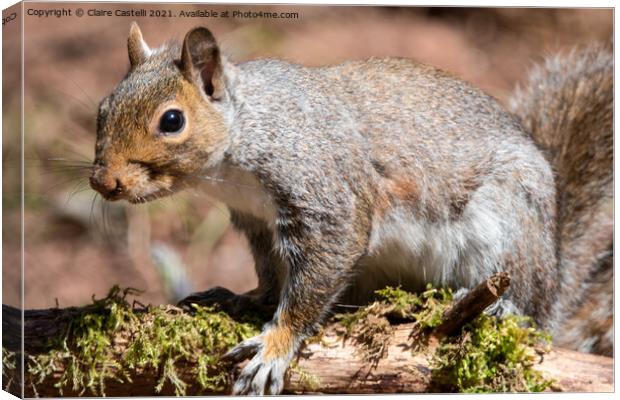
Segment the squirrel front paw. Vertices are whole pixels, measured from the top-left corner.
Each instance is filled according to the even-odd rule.
[[[224,359],[236,363],[253,356],[251,360],[242,370],[233,387],[232,395],[274,395],[282,392],[284,385],[285,373],[295,353],[296,347],[294,339],[289,328],[276,326],[267,329],[260,335],[240,343],[225,355]]]
[[[239,318],[246,314],[254,315],[267,321],[273,314],[275,310],[275,305],[268,304],[259,296],[247,294],[236,294],[226,288],[220,287],[214,287],[206,291],[194,293],[179,302],[178,306],[186,310],[191,311],[191,304],[197,304],[203,306],[216,306],[219,310],[223,311],[234,318]]]
[[[178,302],[178,306],[188,309],[191,308],[191,304],[196,304],[204,306],[222,305],[229,304],[235,301],[238,295],[227,289],[222,287],[216,286],[206,291],[193,293],[185,298]]]

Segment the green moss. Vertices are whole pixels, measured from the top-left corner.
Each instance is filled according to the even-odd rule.
[[[451,289],[438,289],[434,288],[429,284],[424,292],[417,294],[408,292],[403,290],[399,287],[389,287],[375,291],[379,299],[366,307],[362,307],[357,311],[353,313],[339,314],[335,317],[336,321],[345,327],[349,333],[354,326],[365,319],[370,315],[384,317],[390,320],[405,321],[414,321],[418,323],[421,329],[432,328],[438,325],[441,321],[441,317],[443,313],[450,304],[452,297]]]
[[[105,299],[93,300],[92,312],[84,313],[70,323],[66,337],[49,352],[29,357],[27,369],[33,378],[31,383],[36,394],[36,386],[52,375],[61,394],[64,387],[81,395],[88,391],[93,395],[105,396],[105,381],[116,380],[123,382],[132,382],[128,371],[156,374],[159,378],[155,391],[160,392],[166,383],[171,384],[177,395],[185,395],[187,387],[186,378],[180,376],[177,366],[180,362],[191,366],[192,381],[196,381],[206,393],[221,390],[228,381],[227,371],[218,368],[220,356],[237,343],[259,333],[258,326],[248,323],[237,323],[225,314],[211,308],[194,305],[195,315],[190,315],[173,306],[148,307],[135,311],[126,300],[127,295],[136,293],[130,289],[114,287]]]
[[[543,378],[540,372],[531,368],[540,357],[538,352],[547,350],[551,339],[549,335],[537,330],[531,320],[525,317],[510,316],[500,319],[483,314],[463,328],[463,332],[457,337],[444,340],[438,348],[432,361],[433,378],[442,382],[442,387],[461,392],[537,392],[545,390],[552,382]]]
[[[2,350],[2,362],[4,386],[4,390],[8,392],[10,388],[13,381],[12,375],[13,377],[12,371],[16,370],[16,353],[8,350],[3,347]]]
[[[320,390],[321,384],[320,379],[315,375],[306,371],[298,365],[297,361],[293,361],[290,366],[289,371],[294,372],[298,375],[301,386],[306,390],[316,392]]]
[[[15,369],[16,367],[15,352],[12,352],[3,347],[2,350],[2,363],[3,371],[10,371]]]
[[[500,320],[485,314],[464,327],[460,335],[442,340],[431,362],[433,378],[443,391],[470,392],[515,392],[520,391],[537,392],[545,389],[552,383],[531,367],[539,357],[537,353],[550,343],[550,336],[537,330],[529,318],[510,316]],[[452,293],[449,289],[438,289],[428,285],[425,291],[418,294],[410,293],[398,288],[388,287],[376,292],[379,298],[376,302],[353,313],[337,315],[336,319],[344,329],[344,337],[352,337],[360,346],[364,359],[374,365],[385,355],[393,327],[389,322],[415,322],[418,328],[412,335],[412,348],[417,351],[423,335],[440,325],[444,311],[451,305]]]
[[[382,301],[387,308],[387,314],[389,317],[418,322],[420,329],[433,328],[440,324],[442,315],[452,300],[452,293],[450,289],[434,288],[429,283],[424,291],[419,294],[409,293],[399,288],[387,287],[376,292],[383,299]]]
[[[407,321],[414,321],[418,326],[420,332],[438,325],[441,321],[441,317],[444,311],[450,303],[452,296],[450,289],[435,289],[429,284],[425,291],[419,294],[410,293],[399,288],[389,287],[376,291],[378,300],[368,306],[361,308],[356,313],[340,314],[335,318],[344,328],[344,338],[352,337],[360,346],[362,357],[373,366],[377,365],[378,361],[386,355],[393,329],[390,320]]]

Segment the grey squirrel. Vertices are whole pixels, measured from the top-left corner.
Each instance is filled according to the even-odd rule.
[[[611,236],[586,237],[578,232],[598,232],[598,225],[611,223],[603,213],[582,211],[593,203],[601,206],[611,194],[611,159],[591,157],[591,172],[572,180],[580,166],[571,164],[573,149],[564,145],[570,140],[589,156],[592,142],[611,155],[611,80],[614,60],[600,49],[600,71],[605,85],[589,82],[588,63],[575,54],[565,62],[583,64],[576,76],[578,89],[563,94],[563,75],[546,81],[546,70],[514,102],[515,117],[491,97],[443,71],[402,58],[376,58],[311,69],[279,60],[257,60],[235,65],[223,57],[212,33],[202,26],[189,31],[181,45],[169,44],[151,50],[134,22],[128,40],[130,72],[100,104],[97,122],[96,154],[90,183],[105,199],[139,203],[170,195],[186,187],[200,187],[229,206],[233,225],[247,236],[254,256],[259,285],[256,289],[238,296],[218,287],[209,292],[226,308],[269,307],[276,311],[260,335],[238,345],[225,356],[235,362],[251,357],[233,387],[234,394],[276,394],[282,392],[286,370],[304,340],[314,333],[336,303],[361,304],[371,299],[374,290],[390,284],[417,291],[428,283],[466,290],[497,271],[509,271],[513,283],[495,311],[527,314],[562,342],[567,316],[561,305],[577,311],[587,299],[572,293],[570,302],[557,297],[567,290],[585,290],[584,274],[596,279],[596,269],[605,264]],[[567,103],[585,105],[571,96],[590,96],[590,90],[601,92],[599,105],[582,110]],[[564,134],[586,111],[586,116],[570,139]],[[549,86],[549,99],[538,92],[540,82]],[[562,73],[571,74],[571,66],[558,59]],[[574,246],[583,246],[587,256],[576,255]],[[566,189],[577,198],[564,201]],[[603,282],[603,290],[611,292],[611,282]],[[568,97],[555,100],[554,90]]]

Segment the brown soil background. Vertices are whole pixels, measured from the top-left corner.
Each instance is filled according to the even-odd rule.
[[[138,207],[117,203],[104,205],[97,199],[90,211],[94,192],[87,187],[87,173],[61,167],[50,158],[89,161],[93,155],[97,102],[109,92],[128,70],[125,42],[131,20],[137,20],[149,45],[157,46],[170,39],[180,40],[189,28],[201,24],[211,28],[227,55],[236,62],[262,57],[279,57],[306,65],[321,65],[374,56],[403,56],[449,70],[504,101],[528,70],[545,56],[591,42],[612,40],[613,13],[610,9],[435,8],[287,6],[241,6],[117,4],[78,5],[82,8],[188,10],[192,9],[275,11],[298,12],[300,18],[284,20],[246,19],[91,17],[42,18],[26,17],[25,22],[25,239],[25,307],[30,308],[77,305],[90,301],[91,296],[102,297],[113,284],[144,289],[141,301],[155,304],[175,300],[149,254],[155,244],[162,243],[174,250],[186,267],[186,281],[195,292],[218,284],[239,292],[253,288],[256,280],[251,257],[245,240],[228,226],[226,208],[193,191]],[[10,142],[4,123],[3,252],[3,302],[17,305],[19,270],[19,196],[16,139]],[[14,117],[19,114],[17,99],[5,100],[18,92],[19,80],[3,79],[6,112]],[[28,3],[27,8],[45,9],[51,6]],[[4,43],[3,48],[8,54],[17,43]],[[18,60],[4,58],[8,66],[17,67]],[[76,10],[78,4],[65,5]],[[15,139],[18,130],[9,132]]]

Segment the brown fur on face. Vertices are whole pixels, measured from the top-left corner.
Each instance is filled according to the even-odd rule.
[[[169,195],[182,188],[200,182],[203,169],[219,163],[227,144],[227,130],[222,116],[202,90],[199,82],[190,80],[191,74],[185,73],[191,66],[185,65],[179,60],[181,53],[179,46],[171,45],[152,52],[145,44],[141,45],[132,42],[130,53],[137,48],[145,49],[144,59],[133,56],[131,70],[110,96],[101,102],[98,118],[96,153],[90,184],[108,200],[126,199],[134,204]],[[180,133],[166,134],[159,131],[159,122],[164,112],[171,109],[179,109],[183,114],[186,123]]]

